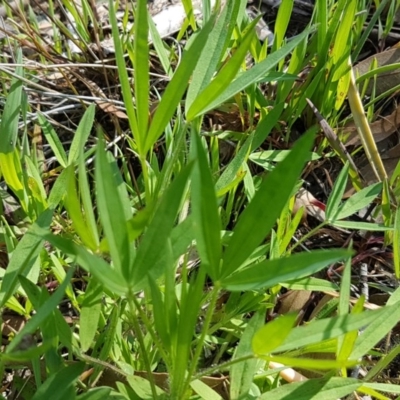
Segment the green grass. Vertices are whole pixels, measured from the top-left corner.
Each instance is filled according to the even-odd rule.
[[[363,241],[360,231],[379,232],[387,247],[393,246],[394,272],[400,278],[399,252],[398,171],[387,177],[371,136],[352,68],[367,39],[363,27],[369,9],[374,21],[382,21],[385,1],[374,11],[370,3],[357,0],[317,1],[308,27],[294,37],[287,37],[292,0],[283,0],[275,25],[275,43],[268,48],[257,40],[253,23],[243,18],[246,1],[233,1],[208,13],[194,32],[188,23],[179,42],[159,38],[147,15],[146,0],[137,1],[135,27],[129,31],[127,14],[118,27],[114,2],[108,3],[115,54],[102,66],[93,62],[88,21],[95,19],[89,2],[83,1],[83,12],[77,9],[74,2],[63,1],[77,23],[78,40],[57,17],[52,17],[55,37],[74,39],[82,50],[80,54],[63,54],[66,67],[56,65],[63,50],[59,43],[44,51],[44,39],[34,30],[9,38],[13,47],[25,39],[36,49],[43,68],[30,64],[21,50],[13,50],[16,64],[1,64],[2,89],[0,95],[0,165],[2,188],[1,245],[9,259],[6,269],[0,268],[0,304],[4,314],[27,321],[21,328],[7,333],[8,342],[0,359],[0,376],[13,370],[13,386],[19,399],[281,399],[340,398],[356,392],[387,400],[400,392],[395,382],[382,383],[380,376],[399,352],[397,345],[386,352],[378,346],[400,320],[399,289],[381,284],[389,297],[382,307],[372,307],[365,298],[351,299],[352,257],[360,256],[353,240]],[[358,122],[364,150],[377,174],[377,182],[367,187],[359,174],[322,136],[306,99],[310,99],[332,128],[341,127],[350,111]],[[292,213],[295,195],[308,171],[329,157],[340,171],[328,193],[325,220],[309,227],[302,222],[302,209]],[[278,318],[273,314],[284,287],[299,292],[331,293],[330,305],[302,321],[296,308]],[[51,85],[54,103],[66,94],[76,111],[58,119],[35,101],[31,91]],[[337,227],[347,238],[327,248],[317,244],[308,250],[309,240],[325,230],[333,233]],[[358,220],[350,217],[375,202],[382,215],[382,222]],[[285,378],[285,365],[313,378],[302,382]],[[332,282],[323,271],[344,267],[339,281]],[[29,384],[22,385],[17,374],[27,368],[31,371]],[[296,141],[290,131],[301,120],[305,128]],[[101,100],[93,91],[83,98],[94,82],[102,87]],[[349,178],[357,193],[344,200]],[[118,96],[123,103],[122,115],[111,101]],[[356,367],[368,371],[365,377],[350,375]],[[391,26],[394,13],[392,4],[387,15],[387,26]],[[18,204],[12,211],[5,205],[12,199]],[[95,22],[99,39],[106,35]],[[52,86],[53,72],[62,73]],[[185,1],[186,12],[192,8],[190,1]],[[150,29],[154,45],[148,43]]]

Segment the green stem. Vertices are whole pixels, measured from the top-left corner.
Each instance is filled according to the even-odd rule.
[[[307,239],[311,237],[315,234],[322,228],[328,224],[328,223],[329,222],[325,221],[323,222],[313,229],[311,230],[306,234],[296,243],[290,248],[290,253],[300,245],[306,241]]]
[[[140,353],[142,359],[145,367],[150,385],[153,398],[156,399],[157,397],[156,384],[155,386],[154,378],[152,374],[150,360],[149,361],[147,350],[145,345],[143,336],[135,311],[137,308],[134,299],[134,294],[131,292],[129,292],[127,298],[128,296],[128,301],[131,309],[132,315],[131,321],[136,335],[136,339],[138,340]]]
[[[243,362],[252,359],[256,358],[254,354],[250,354],[233,360],[231,360],[209,368],[204,370],[200,373],[197,374],[191,378],[191,382],[195,380],[200,379],[205,376],[209,376],[218,371],[224,371],[228,370],[229,367],[235,364]]]
[[[189,369],[186,381],[184,384],[184,389],[182,392],[184,394],[189,386],[198,364],[199,359],[203,348],[203,344],[209,328],[215,308],[216,302],[218,298],[218,294],[220,289],[220,285],[216,282],[212,290],[210,303],[208,308],[204,322],[202,327],[201,334],[196,347],[194,355],[192,360],[190,369]]]

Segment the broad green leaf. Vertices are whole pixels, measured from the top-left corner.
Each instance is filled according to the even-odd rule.
[[[220,217],[218,211],[216,194],[209,166],[207,162],[206,155],[199,136],[193,133],[192,138],[192,159],[197,160],[192,172],[191,190],[192,200],[192,212],[194,220],[195,233],[197,248],[201,259],[211,277],[216,280],[220,277],[220,266],[222,250],[221,247],[221,226]]]
[[[230,371],[230,397],[233,399],[237,399],[248,394],[255,375],[257,371],[258,360],[254,358],[243,362],[232,364]],[[259,307],[257,311],[248,323],[242,335],[241,336],[239,344],[236,349],[232,360],[239,359],[242,357],[252,353],[252,339],[255,333],[261,328],[265,321],[265,307]]]
[[[1,118],[0,132],[2,136],[0,142],[0,151],[1,155],[11,153],[13,153],[16,147],[16,143],[18,134],[18,125],[22,100],[23,81],[15,76],[24,77],[24,69],[22,63],[22,49],[18,48],[16,56],[16,61],[17,65],[15,69],[15,75],[12,79],[10,88],[9,88]],[[0,158],[0,163],[3,174],[4,174],[3,160]]]
[[[283,40],[285,36],[288,25],[291,18],[292,11],[293,7],[293,0],[283,0],[279,5],[278,11],[276,19],[276,23],[274,25],[274,33],[273,52],[280,48]]]
[[[255,334],[252,340],[252,346],[253,352],[257,355],[262,355],[269,354],[282,343],[293,328],[294,327],[297,316],[294,312],[293,314],[287,314],[279,317],[268,323],[258,330]]]
[[[0,307],[2,307],[15,292],[19,288],[18,275],[22,275],[26,276],[35,263],[38,256],[42,248],[43,242],[43,238],[39,237],[36,233],[38,229],[47,229],[51,222],[53,214],[53,210],[46,210],[43,214],[42,213],[21,240],[13,253],[9,263],[7,267],[6,272],[1,283],[0,296]]]
[[[208,36],[213,28],[215,21],[215,14],[199,32],[195,34],[195,39],[191,42],[190,47],[185,49],[182,59],[172,79],[169,83],[163,94],[162,98],[157,108],[150,126],[145,145],[145,150],[148,151],[154,144],[160,136],[173,115],[187,88],[188,82],[194,70],[203,49],[206,45]]]
[[[236,94],[250,85],[257,82],[261,79],[266,77],[268,72],[273,68],[291,52],[311,31],[310,30],[306,30],[299,35],[291,39],[288,44],[279,49],[279,50],[268,55],[266,59],[255,65],[250,69],[238,76],[223,92],[202,111],[204,113],[215,108],[222,103],[231,98]]]
[[[396,305],[377,310],[364,312],[360,314],[350,314],[342,316],[328,318],[317,320],[305,326],[297,327],[290,332],[284,343],[275,350],[277,352],[283,352],[300,348],[312,344],[337,337],[351,331],[365,327],[378,319],[387,318],[390,313],[397,309],[399,313],[399,309]],[[351,358],[354,359],[359,358],[353,353]]]
[[[84,363],[73,363],[60,370],[56,373],[49,376],[45,382],[38,388],[35,394],[32,398],[32,400],[41,400],[45,399],[64,400],[67,398],[71,398],[71,393],[75,393],[75,390],[71,391],[75,382],[76,382],[83,371],[84,371],[85,365]]]
[[[51,297],[47,299],[44,303],[36,312],[36,313],[16,335],[11,342],[7,347],[6,353],[11,353],[15,349],[26,334],[33,334],[42,324],[50,314],[54,311],[65,294],[66,287],[70,281],[74,272],[74,268],[70,268],[67,273],[66,277],[64,281],[57,289]]]
[[[106,155],[103,142],[101,140],[97,147],[96,154],[96,158],[95,179],[97,192],[96,194],[99,216],[103,226],[105,235],[107,239],[111,256],[116,269],[121,272],[128,283],[131,279],[129,265],[130,267],[131,260],[127,222],[122,205],[122,201],[116,183],[116,178],[114,175],[114,171],[111,165],[116,160],[109,160]]]
[[[130,271],[128,282],[133,286],[134,290],[139,290],[143,286],[147,279],[149,273],[156,280],[164,271],[161,269],[162,265],[158,264],[158,260],[163,257],[164,250],[170,237],[187,183],[193,165],[189,163],[174,180],[162,197],[151,222],[150,223],[137,251],[137,254]]]
[[[358,211],[368,206],[378,196],[382,189],[382,183],[377,183],[363,189],[352,196],[344,203],[340,206],[336,215],[336,219],[343,219],[347,217],[352,215]]]
[[[308,253],[306,252],[297,253],[292,256],[263,261],[252,265],[241,270],[221,280],[222,286],[232,291],[253,290],[270,287],[282,282],[288,281],[305,277],[314,273],[328,266],[332,263],[345,259],[351,256],[352,252],[345,250],[319,250]]]
[[[330,359],[322,359],[293,357],[277,356],[260,355],[260,358],[264,359],[268,361],[272,361],[277,362],[284,365],[289,365],[296,368],[302,368],[310,370],[331,370],[343,368],[348,368],[356,366],[360,362],[357,360],[345,360],[345,361]]]
[[[252,40],[255,33],[253,28],[259,20],[255,19],[251,24],[250,28],[244,37],[242,42],[236,50],[230,59],[221,69],[217,75],[205,89],[198,94],[191,105],[186,110],[188,121],[192,120],[197,116],[203,113],[203,110],[208,109],[209,104],[219,96],[221,92],[225,90],[236,76],[249,49]]]
[[[58,135],[52,126],[44,116],[40,113],[38,113],[38,120],[41,127],[43,131],[44,135],[52,150],[57,160],[62,167],[66,168],[68,164],[67,156]]]
[[[227,41],[230,40],[235,25],[240,5],[240,1],[232,1],[227,3],[222,12],[208,38],[207,43],[207,47],[203,50],[199,60],[193,73],[193,78],[190,84],[186,98],[186,109],[190,109],[193,102],[196,98],[205,88],[210,82],[223,56],[226,49]]]
[[[74,165],[77,161],[81,150],[85,145],[88,138],[91,132],[93,125],[95,110],[96,106],[93,104],[88,107],[79,123],[78,127],[75,133],[69,150],[68,161],[68,165]]]
[[[297,400],[336,400],[342,398],[355,391],[362,385],[362,382],[355,379],[339,377],[330,377],[332,378],[314,379],[303,382],[295,382],[287,385],[283,385],[276,389],[267,392],[258,398],[261,400],[267,400],[271,399],[278,400],[286,400],[290,398],[294,398]]]
[[[79,334],[82,351],[85,352],[89,349],[93,342],[97,329],[101,311],[101,302],[103,294],[103,286],[99,284],[95,278],[91,277],[85,292],[80,314],[79,327]]]
[[[304,164],[307,159],[313,138],[311,135],[304,135],[293,147],[291,155],[283,161],[265,178],[253,199],[247,207],[242,213],[233,231],[233,235],[225,252],[223,259],[223,277],[228,276],[240,267],[240,266],[260,243],[264,240],[272,228],[288,200],[297,181]]]
[[[336,180],[331,193],[328,199],[326,207],[326,219],[329,221],[336,221],[338,212],[346,187],[349,168],[349,163],[347,163],[342,169],[337,179]]]

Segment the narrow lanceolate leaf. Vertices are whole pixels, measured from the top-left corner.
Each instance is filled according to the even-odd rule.
[[[127,222],[124,213],[116,182],[111,164],[114,160],[110,161],[106,155],[102,140],[97,147],[95,176],[99,214],[109,246],[111,257],[117,270],[120,271],[128,282],[130,278],[129,275],[130,255],[129,240]]]
[[[222,91],[229,85],[236,76],[249,49],[252,40],[255,33],[251,26],[249,30],[245,35],[242,42],[231,58],[212,81],[194,100],[187,112],[187,116],[188,120],[191,120],[203,112],[203,110],[207,108],[210,103],[219,96]],[[253,28],[259,20],[254,20],[251,25]]]
[[[231,37],[236,21],[240,5],[240,1],[232,1],[227,3],[216,23],[214,28],[208,38],[207,46],[203,51],[193,74],[193,78],[189,87],[185,103],[186,109],[190,109],[193,102],[196,98],[205,88],[210,82],[214,73],[218,70],[218,66],[226,50],[226,46]]]
[[[336,216],[337,219],[343,219],[347,217],[352,215],[358,211],[366,207],[373,202],[375,198],[379,195],[382,190],[382,184],[383,183],[379,182],[375,184],[365,188],[358,192],[352,196],[343,204],[339,207],[338,212]]]
[[[206,155],[199,136],[194,133],[192,136],[192,158],[198,160],[193,170],[192,177],[192,210],[194,219],[197,248],[201,259],[208,271],[208,272],[213,279],[217,280],[220,276],[221,246],[221,223],[219,215],[215,190],[209,166],[207,162]]]
[[[145,234],[141,242],[131,269],[129,283],[135,291],[142,289],[146,282],[149,274],[156,280],[164,271],[165,265],[158,263],[159,259],[164,259],[164,252],[170,238],[176,219],[177,215],[193,164],[188,164],[175,179],[163,196],[152,220],[149,225]]]
[[[313,379],[308,381],[291,383],[290,385],[283,385],[258,397],[259,400],[267,400],[271,399],[278,400],[283,400],[291,398],[296,398],[296,400],[317,400],[321,399],[326,400],[336,400],[342,398],[355,391],[362,386],[362,382],[352,378],[334,377],[333,378]]]
[[[103,294],[103,286],[93,277],[91,277],[85,293],[82,305],[80,317],[80,327],[79,332],[82,351],[85,352],[90,348],[94,339],[97,329],[101,311],[101,302]]]
[[[194,39],[190,44],[190,47],[185,49],[182,60],[179,65],[165,91],[155,113],[146,139],[145,150],[147,151],[152,147],[164,130],[173,115],[187,88],[188,82],[196,66],[201,53],[206,45],[208,37],[215,23],[215,14],[196,35]]]
[[[360,314],[348,314],[343,316],[326,318],[315,321],[305,326],[297,327],[291,331],[282,345],[275,349],[275,352],[283,352],[318,343],[325,340],[332,339],[351,331],[356,330],[369,325],[374,321],[378,319],[389,318],[389,314],[397,309],[398,313],[400,308],[396,305],[372,311],[367,311]],[[356,354],[352,353],[351,359],[357,359]]]
[[[0,295],[0,307],[2,307],[15,292],[19,286],[18,275],[22,275],[26,276],[30,271],[34,264],[38,256],[43,244],[43,238],[36,235],[37,228],[47,229],[51,222],[53,213],[52,210],[46,210],[43,214],[42,213],[21,240],[12,255],[1,284]]]
[[[27,323],[17,334],[12,341],[7,347],[6,353],[11,353],[17,346],[26,334],[32,334],[39,328],[49,315],[53,312],[60,302],[65,294],[65,290],[74,272],[74,268],[70,268],[64,280],[51,297],[48,298],[44,303],[37,311],[36,313]]]
[[[85,112],[79,124],[74,136],[70,149],[68,157],[68,165],[75,164],[78,159],[80,150],[84,147],[88,137],[90,135],[93,125],[95,109],[95,105],[93,103]]]
[[[258,81],[266,76],[268,71],[269,71],[273,68],[293,50],[310,32],[310,30],[306,30],[294,38],[287,44],[275,52],[267,56],[266,59],[257,64],[253,67],[236,78],[216,99],[209,103],[203,111],[203,113],[215,108],[222,103],[231,98],[236,94],[250,85]]]
[[[296,183],[305,162],[308,158],[313,137],[309,134],[302,137],[293,148],[291,154],[276,167],[266,178],[251,202],[241,215],[237,224],[234,229],[233,234],[223,258],[223,276],[227,277],[237,269],[266,237],[274,225],[282,210],[289,198]]]
[[[400,320],[400,308],[398,302],[391,306],[386,306],[380,310],[382,313],[374,319],[374,320],[358,337],[355,343],[351,357],[353,359],[357,359],[363,356],[379,342]]]
[[[280,283],[302,278],[310,275],[328,266],[333,263],[350,257],[352,252],[345,250],[333,250],[329,251],[324,250],[308,253],[298,253],[288,257],[274,259],[261,262],[240,270],[225,278],[221,282],[223,286],[232,291],[253,290],[270,287]]]
[[[0,133],[1,131],[0,149],[0,153],[5,154],[13,152],[15,149],[18,131],[18,123],[20,114],[20,110],[22,98],[23,81],[13,76],[1,118]],[[15,71],[15,75],[23,77],[22,54],[22,50],[18,48],[17,57],[17,66]],[[3,165],[1,165],[2,169]]]
[[[40,400],[46,398],[50,398],[56,400],[62,400],[70,397],[74,392],[73,388],[73,384],[77,381],[82,372],[84,371],[85,365],[84,363],[74,363],[63,368],[56,373],[48,377],[46,381],[41,385],[32,398],[32,400]]]
[[[328,199],[325,212],[327,220],[332,221],[336,220],[337,215],[346,187],[349,168],[349,163],[346,163],[339,175],[333,187],[331,194]]]
[[[137,109],[138,132],[136,138],[141,155],[142,153],[142,148],[147,131],[149,116],[149,64],[150,66],[149,57],[148,30],[148,21],[147,4],[146,0],[139,0],[137,4],[135,19],[134,53],[134,62],[135,90]]]
[[[252,340],[252,348],[254,353],[258,355],[264,354],[269,354],[283,342],[294,326],[297,316],[295,313],[291,313],[282,316],[272,321],[265,325],[256,332]]]
[[[235,399],[247,395],[253,382],[255,374],[256,376],[258,360],[255,358],[240,363],[236,363],[232,365],[230,372],[231,383],[230,388],[230,398]],[[262,326],[265,320],[265,308],[261,306],[248,323],[241,337],[239,344],[236,349],[232,360],[246,356],[252,353],[252,339],[254,335]]]

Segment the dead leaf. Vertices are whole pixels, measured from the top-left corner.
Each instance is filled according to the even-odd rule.
[[[398,63],[400,62],[400,48],[393,48],[374,55],[360,62],[353,68],[356,76],[361,76],[370,71],[372,62],[376,59],[378,67],[386,66]],[[397,68],[391,71],[383,73],[377,75],[375,91],[376,96],[377,96],[400,84],[400,69]],[[373,78],[370,79],[366,94],[371,95],[375,83]]]

